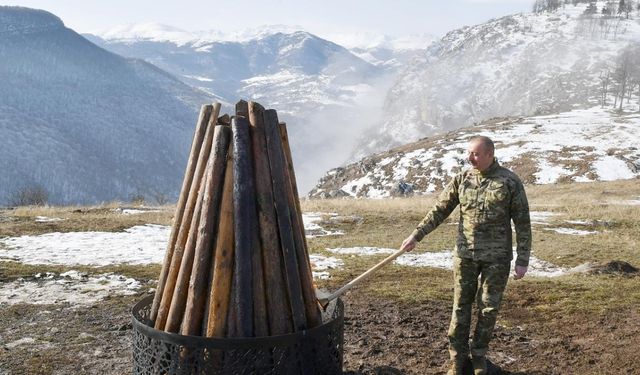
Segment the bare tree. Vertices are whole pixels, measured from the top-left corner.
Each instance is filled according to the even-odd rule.
[[[559,0],[546,0],[546,2],[547,10],[551,12],[557,10],[560,6],[561,5],[561,1]]]
[[[25,186],[16,190],[9,198],[9,205],[14,207],[17,206],[43,206],[48,203],[49,195],[48,191],[41,185],[37,184],[33,184],[35,185]]]
[[[608,89],[610,80],[610,73],[608,69],[605,71],[601,72],[600,76],[601,88],[601,107],[603,108],[606,106],[607,102]]]
[[[592,15],[597,13],[598,9],[595,1],[591,1],[587,7],[584,12],[584,14],[588,15]]]
[[[139,192],[132,195],[129,200],[131,204],[141,206],[145,204],[146,200],[146,198],[144,194]]]
[[[162,192],[156,191],[152,193],[152,194],[155,201],[158,205],[164,205],[168,203],[169,201],[169,196]]]
[[[618,14],[624,14],[626,19],[629,19],[629,14],[633,11],[634,7],[633,1],[631,0],[620,0],[618,4]]]
[[[614,107],[618,106],[618,110],[622,110],[623,101],[625,94],[627,94],[628,87],[634,82],[640,79],[640,70],[637,65],[637,62],[640,57],[640,43],[633,44],[625,48],[618,57],[617,63],[613,79],[617,84],[617,88],[615,98]]]

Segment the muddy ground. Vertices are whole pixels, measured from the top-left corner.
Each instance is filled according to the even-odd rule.
[[[491,374],[640,374],[640,364],[637,357],[640,340],[633,332],[637,333],[640,327],[639,314],[635,312],[612,312],[604,315],[600,321],[594,322],[584,321],[578,317],[558,317],[558,321],[537,325],[530,325],[525,330],[519,326],[509,328],[500,324],[496,327],[488,356]],[[367,301],[359,298],[349,297],[345,327],[345,372],[352,374],[444,374],[448,368],[448,357],[446,336],[450,314],[450,305],[442,302],[430,302],[411,305],[389,301]],[[505,307],[504,316],[522,314],[522,307]],[[532,317],[523,317],[523,322],[528,322]]]
[[[17,305],[1,308],[0,315],[0,374],[131,374],[131,340],[130,307],[146,294],[136,296],[114,297],[90,307],[74,307],[67,305]],[[512,300],[505,307],[502,315],[507,319],[521,322],[523,326],[508,327],[502,324],[497,326],[489,356],[493,374],[640,374],[640,364],[636,357],[640,341],[637,334],[640,330],[640,315],[637,311],[604,311],[599,321],[581,319],[580,315],[550,319],[540,322],[526,310],[527,298]],[[345,298],[345,320],[344,369],[346,374],[444,374],[447,369],[447,347],[446,334],[450,313],[450,304],[447,300],[409,303],[376,297],[373,301],[362,293],[352,293]]]

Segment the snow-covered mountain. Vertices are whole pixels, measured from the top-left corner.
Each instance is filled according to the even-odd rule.
[[[200,104],[212,101],[212,97],[187,85],[143,60],[126,59],[98,47],[65,26],[61,20],[48,12],[18,7],[3,7],[0,12],[0,137],[2,144],[0,151],[0,204],[6,204],[17,191],[37,186],[48,190],[50,203],[84,203],[130,198],[135,195],[175,197],[179,189]]]
[[[589,13],[587,1],[574,5],[567,1],[558,10],[507,16],[478,25],[452,31],[430,46],[429,50],[408,67],[386,95],[383,124],[361,141],[358,157],[416,140],[422,137],[474,124],[496,116],[550,114],[577,108],[588,108],[599,102],[604,78],[609,73],[609,95],[618,85],[615,74],[621,63],[621,56],[630,49],[640,49],[640,17],[634,9],[627,18],[622,14],[607,15],[601,13],[608,3],[604,1],[593,2],[595,13]]]
[[[330,40],[346,48],[359,57],[366,61],[389,70],[400,72],[416,57],[424,54],[429,46],[438,39],[432,34],[425,34],[409,35],[397,37],[370,32],[350,33],[340,33],[330,33],[324,36]]]
[[[122,27],[86,37],[104,48],[124,56],[143,59],[175,75],[188,84],[214,95],[223,103],[234,103],[240,98],[257,101],[268,107],[277,109],[281,119],[288,123],[300,187],[304,191],[309,190],[325,170],[343,163],[351,156],[356,139],[379,118],[384,96],[398,72],[424,42],[423,49],[431,39],[425,36],[408,39],[370,38],[369,44],[355,43],[356,39],[362,41],[362,36],[350,38],[352,50],[307,32],[284,26],[266,27],[240,33],[228,34],[215,31],[187,32],[163,25],[146,24]]]
[[[595,106],[589,109],[578,109],[557,114],[518,118],[499,118],[487,121],[477,126],[463,128],[420,140],[382,153],[367,157],[355,163],[329,171],[309,194],[310,197],[360,197],[379,198],[427,193],[442,189],[455,174],[465,168],[468,142],[471,136],[481,134],[491,137],[496,145],[496,156],[500,163],[516,172],[525,183],[545,184],[563,182],[582,182],[640,178],[640,112],[620,112]]]

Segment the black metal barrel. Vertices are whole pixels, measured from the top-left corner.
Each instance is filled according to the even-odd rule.
[[[342,374],[343,356],[343,324],[344,314],[342,301],[338,300],[331,303],[323,314],[323,324],[314,328],[286,335],[250,338],[211,338],[196,336],[188,336],[165,332],[153,328],[149,318],[153,296],[140,300],[132,309],[133,333],[133,373],[137,375],[176,374],[220,375],[225,374],[312,374],[324,375]]]

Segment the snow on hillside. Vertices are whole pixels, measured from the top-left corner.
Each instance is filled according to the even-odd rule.
[[[119,25],[109,29],[92,31],[91,34],[111,42],[137,42],[143,40],[157,42],[167,42],[175,44],[179,46],[190,43],[199,44],[203,44],[215,42],[243,42],[255,39],[259,39],[271,35],[279,33],[293,33],[304,29],[298,26],[280,25],[266,25],[245,29],[232,31],[211,29],[210,30],[190,31],[183,30],[172,26],[155,22],[148,22],[144,23]]]
[[[526,116],[555,113],[577,108],[588,108],[599,102],[601,91],[601,75],[610,72],[609,95],[620,85],[614,73],[619,66],[622,53],[626,48],[637,48],[640,44],[640,25],[637,12],[633,12],[629,18],[604,16],[600,11],[605,5],[605,1],[597,1],[597,14],[585,15],[587,4],[565,5],[556,11],[506,16],[486,23],[454,30],[430,46],[429,50],[414,60],[399,78],[387,95],[383,120],[377,131],[363,139],[361,148],[356,156],[360,157],[435,134],[474,124],[496,116]],[[611,95],[609,105],[614,103]]]
[[[479,134],[491,137],[496,144],[496,155],[500,163],[518,173],[525,183],[546,184],[560,182],[585,182],[637,178],[640,174],[640,113],[619,113],[598,107],[571,111],[553,115],[490,121],[476,127],[466,128],[430,138],[363,159],[356,163],[329,171],[309,194],[312,197],[350,196],[357,197],[382,198],[391,196],[429,193],[442,188],[448,180],[463,168],[466,162],[466,149],[469,137]]]

